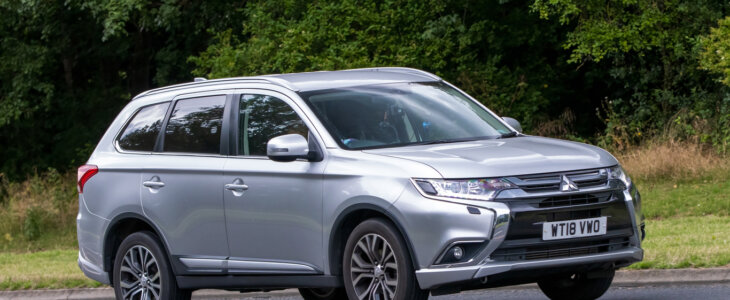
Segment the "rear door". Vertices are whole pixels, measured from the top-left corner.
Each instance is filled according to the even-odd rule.
[[[154,153],[148,156],[141,182],[141,199],[144,212],[159,228],[166,240],[175,265],[178,258],[188,270],[207,272],[222,272],[228,253],[223,202],[223,189],[221,185],[227,152],[227,136],[220,134],[227,131],[224,121],[226,103],[231,101],[228,93],[215,92],[180,96],[174,99],[165,122]]]
[[[310,162],[302,159],[290,162],[275,162],[266,157],[266,142],[276,136],[295,133],[310,139],[316,139],[315,135],[310,133],[311,126],[299,108],[286,96],[269,91],[257,90],[246,90],[232,100],[232,130],[235,142],[232,146],[233,152],[225,166],[224,181],[231,189],[224,192],[227,226],[231,255],[228,265],[230,273],[270,273],[274,274],[291,273],[320,273],[324,263],[322,216],[322,178],[324,162]]]

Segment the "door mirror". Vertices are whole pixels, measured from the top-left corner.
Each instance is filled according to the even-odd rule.
[[[309,159],[309,143],[302,135],[296,134],[288,134],[275,137],[269,140],[267,144],[267,155],[271,160],[285,162],[293,161],[300,158]]]
[[[520,133],[522,133],[522,128],[520,124],[516,119],[508,117],[502,117],[503,120],[514,129]]]

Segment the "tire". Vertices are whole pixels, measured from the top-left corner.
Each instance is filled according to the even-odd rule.
[[[364,221],[355,228],[348,238],[343,257],[343,279],[348,299],[362,299],[366,297],[370,299],[397,300],[418,300],[427,299],[430,291],[424,291],[419,288],[410,256],[403,239],[390,222],[379,218]]]
[[[616,271],[612,269],[606,277],[596,278],[587,278],[586,274],[574,274],[570,276],[558,277],[559,278],[538,281],[538,285],[545,295],[552,300],[572,299],[577,300],[591,300],[599,298],[607,291],[611,284]]]
[[[299,291],[300,295],[306,300],[333,300],[346,299],[347,295],[344,288],[300,288]]]
[[[132,234],[125,238],[119,247],[116,254],[113,272],[113,283],[116,299],[128,299],[132,300],[143,299],[147,296],[151,299],[164,299],[187,300],[191,298],[192,291],[179,289],[167,258],[157,238],[153,233],[146,231],[140,231]],[[141,283],[139,278],[145,279]]]

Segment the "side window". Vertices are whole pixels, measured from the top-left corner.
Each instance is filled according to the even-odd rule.
[[[124,150],[137,151],[153,151],[161,126],[169,105],[169,102],[143,107],[132,118],[126,126],[119,137],[118,142],[119,147]]]
[[[305,124],[293,109],[282,100],[272,96],[262,95],[242,95],[240,100],[239,123],[239,136],[238,141],[239,155],[266,156],[266,146],[268,141],[274,137],[287,134],[299,134],[307,138],[308,136],[308,130]]]
[[[168,152],[205,153],[216,154],[220,153],[221,131],[226,95],[214,96],[188,99],[177,101],[168,122],[165,131],[163,151]]]

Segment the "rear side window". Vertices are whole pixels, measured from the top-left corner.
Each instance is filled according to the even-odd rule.
[[[154,105],[148,106],[141,109],[136,113],[124,129],[118,140],[119,147],[124,150],[137,151],[153,151],[156,140],[161,129],[162,123],[169,105],[169,103],[161,103]]]
[[[163,152],[180,152],[193,153],[216,154],[220,153],[221,131],[226,95],[214,96],[188,99],[177,101],[165,129],[164,146]]]

